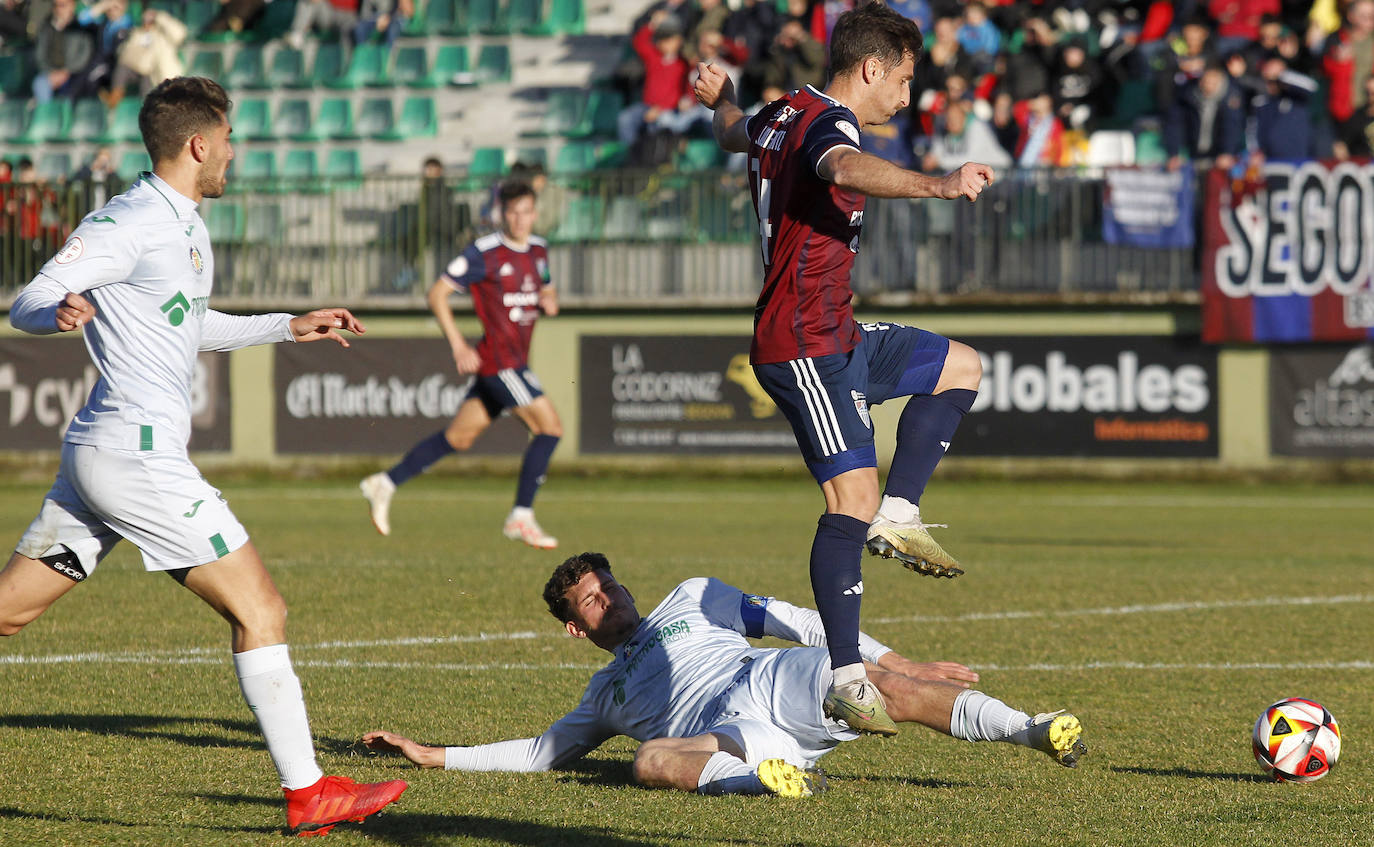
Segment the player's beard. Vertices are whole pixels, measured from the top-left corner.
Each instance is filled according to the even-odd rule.
[[[197,177],[197,187],[202,197],[211,198],[217,198],[223,195],[227,182],[227,161],[212,163],[207,161],[201,168]]]

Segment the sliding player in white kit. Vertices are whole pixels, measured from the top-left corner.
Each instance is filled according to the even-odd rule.
[[[473,771],[539,771],[568,765],[617,734],[643,741],[634,759],[634,777],[642,784],[710,794],[743,793],[803,797],[824,788],[824,779],[812,767],[823,754],[860,733],[823,715],[822,704],[831,684],[831,669],[819,614],[770,597],[747,594],[716,579],[698,578],[683,582],[646,617],[641,618],[628,591],[615,580],[602,553],[583,553],[560,564],[545,587],[543,599],[573,637],[586,638],[615,657],[591,679],[578,706],[539,736],[468,747],[429,747],[388,731],[367,732],[362,741],[376,750],[399,753],[420,766]],[[861,633],[860,652],[893,720],[915,722],[969,741],[1005,741],[1040,750],[1071,768],[1086,751],[1076,717],[1060,712],[1030,716],[967,686],[978,675],[955,662],[915,663]],[[745,638],[767,635],[806,644],[808,648],[755,648]]]
[[[228,620],[231,625],[233,658],[244,698],[257,718],[286,796],[288,827],[301,834],[324,834],[340,821],[364,819],[398,798],[407,786],[402,780],[360,785],[345,777],[325,776],[317,764],[303,698],[285,643],[286,606],[242,525],[189,459],[191,381],[197,351],[224,351],[268,342],[330,340],[349,346],[338,330],[361,334],[365,329],[346,308],[326,308],[301,315],[230,316],[207,308],[215,268],[209,236],[196,208],[202,198],[221,196],[232,151],[228,118],[230,103],[222,87],[209,79],[180,77],[159,84],[142,103],[138,124],[155,169],[85,220],[15,300],[9,319],[16,328],[36,335],[81,330],[100,379],[66,431],[57,478],[0,577],[0,634],[13,636],[87,576],[122,537],[139,547],[146,570],[166,572]]]

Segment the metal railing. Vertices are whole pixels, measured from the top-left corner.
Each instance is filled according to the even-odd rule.
[[[854,289],[862,296],[898,301],[1023,299],[1188,300],[1197,292],[1196,249],[1134,249],[1105,243],[1102,237],[1102,177],[1087,172],[1025,171],[1004,176],[977,203],[870,199],[866,207],[863,240],[854,275]],[[208,200],[200,207],[215,245],[217,307],[250,309],[303,307],[328,301],[372,309],[423,309],[425,290],[439,272],[483,227],[481,216],[490,199],[489,186],[465,177],[435,181],[381,176],[339,181],[237,180],[223,198]],[[551,266],[565,304],[603,307],[712,306],[753,302],[761,277],[755,220],[743,174],[731,170],[691,173],[616,171],[552,179],[542,197],[539,227],[551,241]],[[7,304],[110,188],[71,184],[45,187],[0,184],[0,305]]]

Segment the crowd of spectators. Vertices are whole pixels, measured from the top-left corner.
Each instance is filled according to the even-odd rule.
[[[1374,139],[1374,0],[1197,0],[1171,3],[1152,0],[887,0],[890,6],[919,23],[926,41],[912,86],[911,107],[885,127],[868,127],[864,147],[903,165],[943,169],[960,156],[1024,167],[1092,164],[1095,132],[1126,134],[1132,142],[1112,149],[1133,150],[1140,135],[1153,139],[1161,163],[1174,169],[1190,159],[1229,165],[1245,157],[1293,160],[1371,155]],[[695,65],[703,56],[727,67],[746,111],[801,85],[825,86],[827,39],[837,17],[859,0],[656,0],[632,23],[627,53],[614,75],[630,102],[620,117],[619,133],[638,163],[656,165],[683,135],[709,136],[709,117],[690,98]]]

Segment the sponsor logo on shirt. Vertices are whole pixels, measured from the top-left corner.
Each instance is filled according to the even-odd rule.
[[[67,264],[74,261],[82,256],[84,252],[84,244],[81,237],[74,235],[67,241],[59,252],[53,257],[56,264]]]
[[[498,271],[498,276],[507,276],[515,274],[515,270],[511,263],[507,262],[501,265]]]

